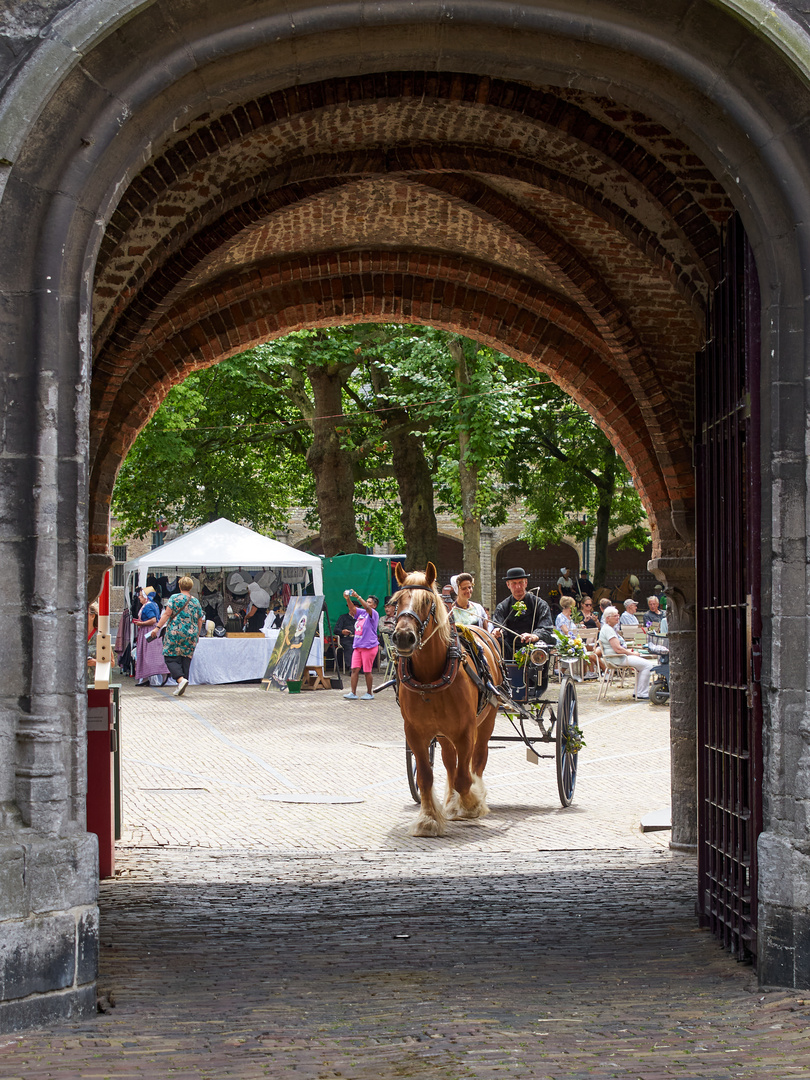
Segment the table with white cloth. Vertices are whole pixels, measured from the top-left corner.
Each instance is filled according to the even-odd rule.
[[[228,683],[263,679],[280,631],[267,631],[263,637],[249,637],[201,638],[195,648],[190,670],[189,681],[191,685]],[[323,666],[323,645],[321,637],[316,637],[313,642],[307,663],[314,667]]]

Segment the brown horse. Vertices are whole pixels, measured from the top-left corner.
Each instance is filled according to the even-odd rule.
[[[444,836],[447,818],[479,818],[489,813],[482,776],[487,760],[489,743],[498,709],[485,695],[479,712],[479,692],[471,659],[457,640],[457,631],[435,586],[436,568],[429,562],[425,571],[406,574],[398,563],[394,569],[401,590],[396,594],[397,611],[392,640],[398,654],[399,700],[407,743],[414,755],[422,809],[410,831],[413,836]],[[428,751],[433,740],[438,739],[448,780],[444,809],[433,798],[433,774]],[[499,646],[485,631],[469,627],[485,653],[493,686],[502,682]]]

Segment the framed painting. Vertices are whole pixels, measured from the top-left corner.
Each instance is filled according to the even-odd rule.
[[[324,601],[324,596],[295,596],[290,599],[280,631],[263,679],[267,689],[272,685],[284,690],[288,683],[302,680],[318,625]]]

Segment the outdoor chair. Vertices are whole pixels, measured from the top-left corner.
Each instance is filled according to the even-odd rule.
[[[380,636],[383,642],[385,657],[384,664],[380,665],[384,680],[388,680],[394,677],[396,662],[396,654],[389,634],[385,632],[381,632]]]
[[[626,665],[618,665],[603,657],[606,666],[604,671],[600,671],[600,686],[597,701],[605,700],[609,689],[616,681],[624,688],[624,678],[628,670],[634,674],[634,670]]]

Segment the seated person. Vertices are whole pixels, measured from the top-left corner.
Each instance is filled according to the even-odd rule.
[[[577,625],[573,618],[573,611],[575,604],[573,597],[565,595],[560,598],[560,611],[555,620],[555,628],[560,632],[572,638],[577,636]]]
[[[658,597],[656,595],[652,595],[647,598],[648,610],[643,614],[642,619],[645,628],[649,630],[657,631],[663,614]]]
[[[489,624],[485,610],[483,606],[471,600],[474,584],[474,580],[471,574],[465,572],[457,576],[455,583],[457,594],[455,605],[451,610],[451,615],[457,625],[475,625],[487,628]]]
[[[604,670],[605,666],[602,656],[602,650],[597,641],[591,645],[585,644],[588,651],[588,659],[586,663],[586,679],[595,678],[599,669]],[[600,629],[600,619],[594,612],[594,604],[591,596],[585,595],[582,599],[580,607],[582,615],[581,629]]]
[[[553,625],[551,614],[548,604],[534,593],[528,592],[528,575],[522,567],[513,567],[508,570],[504,579],[511,595],[497,605],[493,618],[495,625],[493,636],[500,639],[504,661],[513,661],[514,648],[540,640],[539,630],[550,631]]]
[[[614,667],[631,666],[635,670],[636,676],[634,697],[638,700],[649,700],[650,673],[657,661],[640,657],[626,646],[618,630],[619,620],[619,611],[610,605],[604,612],[602,628],[599,635],[599,642],[606,662]]]
[[[582,628],[587,629],[598,629],[600,625],[600,620],[599,615],[594,612],[594,603],[592,598],[588,596],[584,596],[581,601],[580,608],[582,615]]]
[[[384,615],[380,620],[378,627],[378,633],[381,648],[380,657],[390,659],[393,652],[394,654],[393,646],[390,640],[390,636],[394,631],[396,623],[396,603],[391,603],[391,596],[385,598],[384,605]],[[386,644],[386,636],[388,639],[388,644]]]
[[[391,601],[391,597],[387,596],[384,602],[384,616],[380,621],[379,628],[379,632],[390,635],[394,630],[396,622],[396,604]]]
[[[639,627],[639,621],[636,615],[637,605],[636,601],[632,599],[626,599],[624,602],[624,610],[620,617],[620,623],[622,626],[635,627]]]

